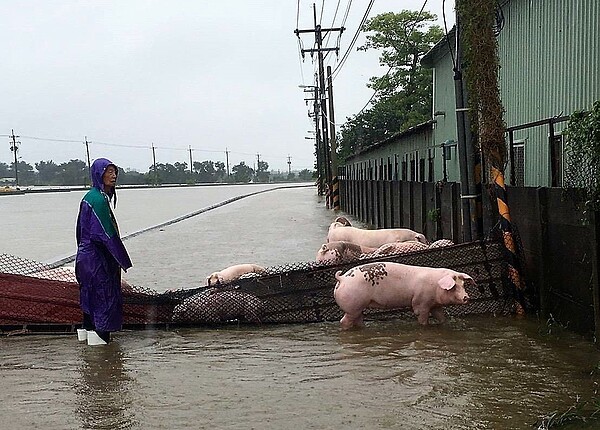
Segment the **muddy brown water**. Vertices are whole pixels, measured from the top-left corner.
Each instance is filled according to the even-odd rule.
[[[185,429],[189,428],[234,429],[512,429],[533,428],[538,418],[594,398],[600,353],[589,341],[539,319],[486,315],[453,319],[440,326],[420,327],[415,320],[368,322],[366,328],[343,332],[336,323],[253,326],[147,331],[125,331],[115,334],[115,342],[105,347],[89,347],[77,342],[75,335],[0,337],[0,429]],[[243,199],[170,226],[142,234],[125,242],[135,266],[125,276],[133,283],[159,291],[202,285],[207,273],[241,261],[272,265],[311,260],[325,238],[327,227],[334,217],[311,187],[271,191]],[[82,192],[1,197],[0,217],[11,229],[0,229],[0,251],[45,262],[69,254],[74,246],[74,219]],[[234,187],[184,189],[120,190],[117,217],[124,235],[249,191],[249,187]]]

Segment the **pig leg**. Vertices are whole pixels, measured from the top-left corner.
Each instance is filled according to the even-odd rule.
[[[431,311],[432,316],[440,323],[444,323],[446,319],[446,317],[444,311],[442,307],[435,307],[437,308],[433,308]]]
[[[353,327],[354,326],[359,326],[359,327],[364,325],[362,312],[356,315],[351,315],[347,313],[346,313],[340,321],[342,329],[348,329]]]
[[[417,308],[413,307],[413,311],[417,317],[419,324],[424,325],[428,325],[429,313],[430,309],[421,307],[422,308]]]

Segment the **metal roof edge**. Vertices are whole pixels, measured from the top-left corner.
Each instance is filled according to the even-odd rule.
[[[411,135],[422,130],[427,128],[427,126],[431,126],[437,121],[432,119],[414,126],[402,131],[395,133],[383,140],[360,150],[351,155],[346,158],[346,161],[350,160],[357,156],[365,153],[385,145],[396,139],[400,138],[404,136]]]

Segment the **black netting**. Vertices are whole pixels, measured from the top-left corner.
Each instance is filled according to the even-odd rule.
[[[372,257],[364,256],[360,259],[337,264],[309,262],[301,262],[269,267],[261,274],[246,275],[234,282],[218,287],[204,287],[160,293],[137,286],[124,285],[124,328],[141,328],[159,325],[169,326],[206,325],[230,323],[300,323],[338,320],[344,315],[334,300],[335,273],[339,270],[345,271],[359,264],[377,261],[389,261],[413,265],[448,268],[470,274],[477,283],[477,287],[467,285],[467,292],[472,300],[466,305],[446,307],[446,313],[451,316],[487,313],[515,313],[515,293],[507,280],[507,266],[505,262],[503,244],[498,240],[488,240],[437,248],[431,248],[403,254]],[[23,327],[33,330],[37,327],[63,325],[71,329],[82,321],[79,306],[78,287],[71,268],[50,269],[44,264],[4,254],[0,258],[0,325],[5,330]],[[365,320],[379,320],[397,318],[414,318],[411,309],[374,310],[369,308],[365,313]]]

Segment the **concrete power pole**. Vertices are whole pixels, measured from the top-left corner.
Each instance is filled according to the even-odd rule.
[[[331,208],[334,210],[340,210],[338,172],[337,149],[335,125],[335,121],[333,99],[333,91],[331,66],[327,66],[327,84],[329,104],[329,114],[327,119],[328,121],[330,132],[330,147],[331,145],[330,154],[332,175],[331,190]]]
[[[158,181],[158,174],[156,164],[155,148],[152,142],[152,152],[153,160],[154,178],[154,185],[157,185]]]
[[[315,33],[315,42],[316,48],[306,49],[301,49],[302,55],[306,52],[317,53],[318,69],[318,91],[315,91],[315,98],[318,99],[321,117],[321,136],[322,150],[325,179],[327,184],[328,197],[327,202],[328,208],[330,203],[332,183],[332,171],[328,128],[327,123],[327,113],[325,77],[323,61],[324,59],[323,52],[328,52],[333,51],[338,52],[339,48],[327,48],[322,46],[323,38],[323,33],[338,31],[342,34],[344,27],[334,28],[323,28],[317,22],[317,17],[316,6],[313,2],[313,7],[314,29],[300,30],[296,28],[295,33],[299,38],[300,33]]]
[[[12,144],[10,148],[11,150],[14,154],[14,165],[15,181],[15,185],[17,188],[19,184],[18,179],[18,156],[17,154],[18,150],[18,146],[21,142],[15,140],[20,136],[15,136],[14,131],[14,129],[11,129],[11,134]]]
[[[323,156],[323,150],[321,141],[321,137],[319,125],[319,105],[317,96],[318,86],[303,86],[305,92],[312,91],[313,93],[313,98],[307,99],[305,97],[304,101],[313,101],[313,113],[308,114],[309,118],[313,118],[315,123],[315,152],[317,160],[317,168],[318,180],[317,184],[318,190],[318,195],[320,196],[324,194],[325,178],[324,171],[325,173],[325,166]]]
[[[225,152],[226,158],[226,170],[227,178],[228,180],[230,175],[229,160],[229,152],[227,148],[226,148]]]
[[[88,176],[90,187],[94,184],[92,184],[91,173],[91,162],[89,148],[89,143],[93,143],[92,142],[87,140],[87,136],[85,136],[84,139],[85,144],[86,148],[87,161],[88,167]]]
[[[255,173],[255,177],[258,182],[259,179],[259,175],[258,175],[260,167],[260,154],[258,153],[256,154],[257,158],[257,164]]]

